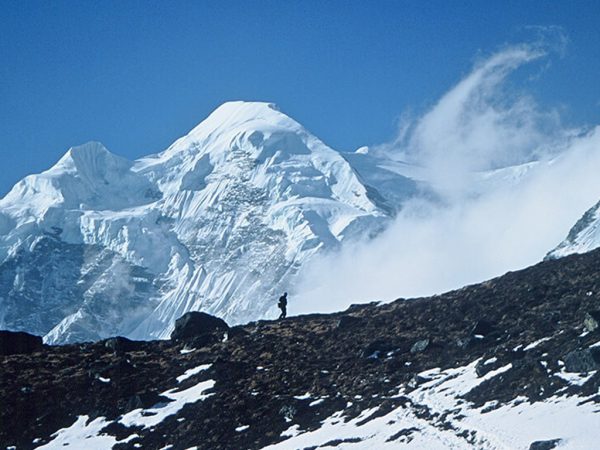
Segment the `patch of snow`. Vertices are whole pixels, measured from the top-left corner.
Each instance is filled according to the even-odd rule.
[[[486,381],[509,370],[513,368],[513,367],[512,363],[510,363],[497,369],[489,372],[479,379]]]
[[[544,337],[546,338],[542,338],[526,346],[523,350],[526,351],[530,350],[536,347],[542,343],[548,341],[552,339],[552,337]]]
[[[305,400],[311,398],[311,396],[310,392],[306,392],[305,394],[298,396],[294,396],[295,399],[300,400]]]
[[[294,437],[298,435],[303,432],[300,429],[299,425],[296,424],[291,426],[280,434],[280,436],[285,437]]]
[[[48,450],[63,449],[67,446],[73,446],[73,448],[84,448],[87,450],[106,450],[110,449],[119,442],[115,437],[105,434],[99,432],[110,423],[103,417],[99,417],[91,421],[87,415],[82,415],[69,427],[61,429],[52,435],[53,440],[42,446],[38,447],[38,450]]]
[[[196,349],[194,348],[190,349],[184,348],[181,350],[180,349],[180,354],[186,354],[196,351]]]
[[[438,367],[435,368],[420,372],[418,375],[419,377],[426,378],[430,378],[433,376],[439,375],[439,374],[441,371],[442,370]]]
[[[212,364],[205,364],[186,370],[185,373],[177,377],[177,382],[180,383],[185,380],[186,380],[195,375],[210,368]]]
[[[167,417],[175,414],[183,408],[188,403],[194,403],[205,399],[213,395],[205,393],[214,386],[215,382],[212,380],[207,380],[199,383],[189,388],[182,391],[176,391],[176,389],[172,389],[162,393],[161,395],[173,400],[166,404],[160,404],[148,409],[137,409],[123,415],[118,422],[128,427],[132,427],[137,426],[147,428],[154,426],[161,422]]]
[[[555,375],[573,385],[581,386],[587,382],[591,378],[595,375],[597,371],[592,371],[588,373],[583,375],[576,373],[566,372],[564,368],[559,372],[555,373]]]
[[[236,428],[235,429],[236,432],[242,432],[250,428],[250,426],[248,425],[242,425],[244,426],[240,426]]]

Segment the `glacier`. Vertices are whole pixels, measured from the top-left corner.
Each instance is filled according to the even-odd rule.
[[[48,344],[102,339],[117,334],[136,339],[167,338],[176,319],[190,310],[202,310],[235,324],[275,316],[275,300],[283,289],[292,291],[300,269],[318,253],[337,250],[344,242],[378,235],[407,201],[427,189],[418,176],[418,168],[387,161],[362,149],[350,154],[333,150],[272,104],[259,102],[228,102],[216,109],[209,117],[161,153],[130,161],[110,153],[102,144],[94,142],[70,149],[50,170],[23,178],[0,202],[0,327],[42,334]]]

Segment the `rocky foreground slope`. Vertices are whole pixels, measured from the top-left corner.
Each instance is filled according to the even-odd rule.
[[[34,353],[0,356],[0,443],[3,448],[105,448],[188,449],[329,448],[504,449],[597,448],[600,432],[600,332],[596,310],[600,309],[600,251],[543,262],[530,268],[435,297],[356,306],[338,314],[294,317],[279,321],[262,321],[227,329],[217,326],[212,332],[170,341],[137,342],[115,339],[92,343],[48,347]]]

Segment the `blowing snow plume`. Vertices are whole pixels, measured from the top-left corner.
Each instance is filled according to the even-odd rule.
[[[600,196],[600,127],[571,129],[563,125],[557,110],[543,111],[529,94],[519,91],[508,82],[509,76],[521,66],[549,59],[550,49],[538,44],[524,44],[503,49],[475,66],[471,72],[439,100],[435,106],[416,120],[405,120],[395,141],[372,149],[376,154],[409,163],[417,167],[432,191],[406,205],[389,228],[374,240],[344,247],[341,251],[318,259],[304,272],[298,291],[300,312],[337,310],[347,307],[349,303],[433,294],[470,284],[540,261],[546,253],[564,238],[572,225]]]

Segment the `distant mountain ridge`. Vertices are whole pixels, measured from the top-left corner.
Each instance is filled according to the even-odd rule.
[[[132,162],[111,153],[102,145],[94,142],[70,149],[51,170],[22,179],[0,202],[0,328],[23,330],[43,335],[48,343],[94,340],[117,334],[140,339],[168,337],[175,319],[190,310],[202,310],[237,323],[273,315],[277,293],[292,288],[297,271],[317,253],[337,248],[344,241],[378,234],[397,211],[419,191],[421,183],[380,163],[375,157],[362,153],[345,156],[327,146],[271,103],[231,102],[221,106],[195,128],[164,151]]]

